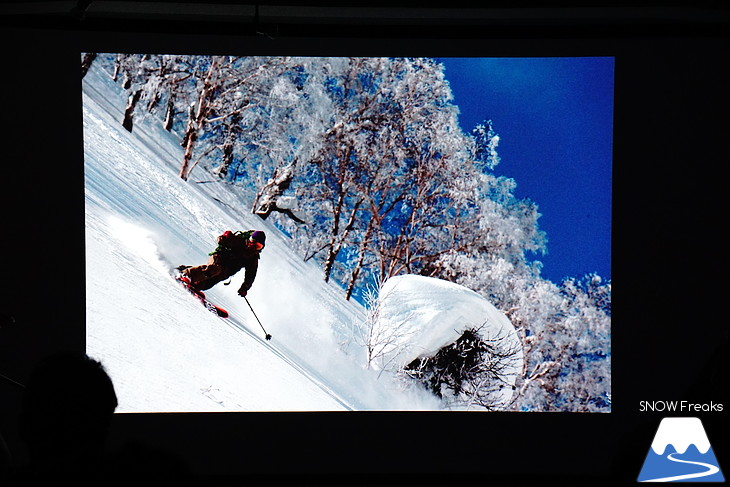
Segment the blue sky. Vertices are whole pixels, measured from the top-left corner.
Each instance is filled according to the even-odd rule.
[[[608,57],[594,58],[440,58],[455,97],[454,102],[461,109],[460,123],[467,133],[477,124],[492,119],[494,131],[501,137],[498,152],[502,161],[495,169],[496,174],[513,178],[517,182],[516,197],[534,200],[542,216],[539,221],[540,227],[548,235],[548,254],[537,258],[544,263],[542,276],[558,283],[565,277],[578,277],[594,271],[607,280],[611,278],[611,214],[614,60]]]

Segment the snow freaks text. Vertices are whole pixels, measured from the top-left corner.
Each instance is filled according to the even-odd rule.
[[[723,404],[710,401],[709,403],[695,403],[684,400],[671,400],[669,401],[663,400],[657,401],[640,401],[640,412],[722,412],[724,408]]]

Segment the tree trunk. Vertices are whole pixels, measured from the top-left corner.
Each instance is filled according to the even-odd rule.
[[[197,133],[194,131],[187,135],[187,141],[184,154],[183,161],[179,175],[183,180],[187,180],[189,176],[189,171],[188,169],[190,160],[192,159],[192,155],[195,142],[197,138]]]
[[[82,79],[84,78],[97,56],[97,53],[86,53],[83,58],[81,66],[81,70],[82,74],[81,75]]]
[[[346,191],[344,182],[346,173],[345,169],[346,165],[346,159],[351,154],[348,149],[345,155],[339,154],[339,158],[340,164],[338,172],[338,189],[337,200],[333,209],[333,223],[332,232],[330,238],[330,242],[324,268],[325,274],[325,282],[328,282],[338,253],[341,247],[338,244],[341,240],[339,233],[340,222],[344,204],[344,200]],[[340,142],[340,136],[338,136],[337,141]]]
[[[341,191],[334,209],[333,218],[333,227],[331,236],[324,268],[325,276],[324,281],[328,282],[338,253],[340,249],[338,245],[339,229],[339,225],[342,207],[343,196]]]
[[[351,278],[346,293],[346,300],[350,300],[357,280],[362,269],[366,253],[369,246],[375,219],[371,218],[361,245],[358,260],[353,270]]]
[[[352,210],[347,224],[341,235],[338,235],[339,231],[337,230],[338,224],[336,227],[331,240],[327,258],[325,262],[325,282],[328,282],[336,260],[342,247],[354,225],[356,220],[357,213],[363,201],[362,197],[360,200],[356,202]],[[339,213],[341,216],[341,211]]]
[[[166,131],[171,131],[173,125],[174,109],[174,102],[171,96],[168,102],[166,110],[166,114],[163,126]]]
[[[118,80],[119,73],[121,68],[121,63],[123,55],[122,54],[118,54],[115,59],[114,66],[114,70],[112,76],[112,80],[116,83]]]
[[[266,207],[266,208],[256,212],[255,214],[259,216],[262,220],[266,220],[270,214],[274,211],[285,215],[295,222],[301,224],[306,224],[306,222],[295,215],[291,209],[277,207],[276,203],[272,203]]]
[[[125,109],[124,117],[122,123],[123,126],[127,131],[132,132],[133,128],[133,114],[136,106],[142,94],[142,90],[138,90],[129,96],[127,105]]]
[[[185,150],[179,176],[184,180],[188,180],[190,169],[189,167],[198,133],[203,129],[208,112],[210,108],[211,97],[215,87],[216,77],[218,71],[219,59],[215,57],[213,58],[202,89],[198,98],[197,107],[192,114],[188,123],[184,137],[184,144]]]
[[[228,127],[228,131],[225,143],[223,147],[223,156],[221,165],[217,168],[216,173],[220,178],[225,178],[230,168],[234,161],[234,150],[238,135],[240,131],[239,125],[241,121],[241,117],[240,113],[234,113],[232,116],[230,121],[227,126]]]

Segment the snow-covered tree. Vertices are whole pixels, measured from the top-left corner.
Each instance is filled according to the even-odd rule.
[[[199,75],[194,97],[189,106],[186,128],[182,144],[185,150],[179,176],[186,180],[193,167],[202,160],[210,161],[208,165],[220,176],[225,177],[236,163],[247,164],[244,158],[254,151],[261,158],[261,151],[257,151],[268,136],[266,132],[268,93],[271,83],[277,79],[283,61],[258,58],[213,56],[204,67],[204,71]],[[194,151],[198,155],[193,162]]]
[[[366,364],[367,368],[375,367],[379,370],[389,370],[392,366],[389,360],[401,353],[408,342],[409,336],[414,332],[409,326],[410,317],[407,317],[395,326],[381,326],[381,314],[382,308],[388,297],[383,291],[383,281],[379,281],[377,286],[369,286],[364,295],[364,300],[369,308],[364,321],[356,324],[355,339],[359,345],[365,349],[366,355]]]
[[[128,95],[128,100],[123,117],[122,124],[128,131],[132,131],[135,113],[143,117],[147,114],[160,112],[163,102],[165,115],[163,123],[168,131],[171,127],[175,95],[180,87],[180,83],[187,79],[191,76],[190,67],[186,57],[176,56],[145,55],[133,54],[119,54],[114,57],[112,77],[115,81],[121,77],[120,83]],[[141,103],[143,112],[136,110]]]
[[[294,213],[289,204],[283,202],[291,199],[285,199],[284,194],[290,187],[294,175],[294,171],[297,165],[297,159],[284,166],[275,168],[272,176],[269,180],[257,194],[253,206],[253,212],[258,215],[263,219],[267,219],[272,212],[278,212],[284,214],[297,223],[307,223]]]
[[[307,259],[321,255],[326,280],[334,275],[343,283],[347,282],[347,298],[351,295],[359,279],[418,271],[453,244],[453,217],[460,209],[454,190],[461,181],[468,180],[475,169],[465,164],[471,141],[459,128],[456,108],[451,102],[451,93],[440,65],[425,59],[354,58],[317,60],[306,66],[311,79],[326,89],[329,124],[311,164],[306,186],[301,185],[298,200],[302,201],[314,224],[303,230],[309,243]]]
[[[572,279],[566,280],[561,287],[542,279],[532,279],[519,282],[511,281],[514,291],[506,313],[522,335],[525,357],[523,374],[511,407],[520,410],[549,411],[553,410],[596,411],[605,410],[610,407],[610,316]],[[601,292],[610,292],[610,284],[601,285],[595,281],[596,276],[587,276],[588,280],[594,279],[594,284],[603,288]]]

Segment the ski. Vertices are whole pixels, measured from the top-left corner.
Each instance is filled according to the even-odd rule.
[[[201,303],[205,306],[207,310],[213,313],[222,318],[228,318],[229,314],[226,310],[220,307],[215,305],[208,300],[205,295],[202,291],[195,290],[191,285],[190,281],[187,277],[180,275],[175,276],[176,281],[180,282],[189,292],[199,299]]]

